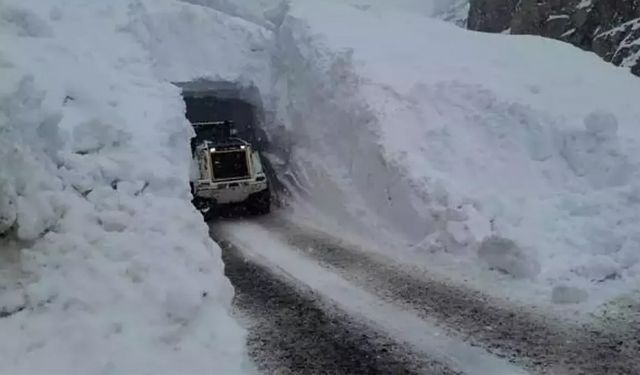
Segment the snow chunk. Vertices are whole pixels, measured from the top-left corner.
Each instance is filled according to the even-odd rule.
[[[571,168],[578,176],[587,178],[597,188],[620,186],[628,183],[636,168],[629,162],[627,157],[621,153],[617,138],[618,123],[614,114],[606,112],[592,112],[585,117],[584,124],[585,130],[570,131],[566,133],[561,153]]]
[[[275,25],[269,22],[273,20],[264,13],[271,14],[272,11],[277,13],[283,12],[276,9],[283,7],[287,8],[287,0],[281,0],[274,1],[270,0],[257,0],[241,3],[231,0],[181,0],[186,2],[212,8],[220,12],[228,15],[232,15],[258,25],[272,29]],[[274,2],[273,8],[270,8]]]
[[[122,130],[117,128],[110,124],[102,122],[101,119],[93,118],[85,122],[78,124],[73,131],[73,151],[82,154],[97,152],[106,147],[115,147],[122,146],[131,136]]]
[[[16,214],[17,232],[18,239],[31,241],[36,240],[56,223],[61,214],[56,208],[52,200],[53,196],[52,193],[43,192],[32,194],[26,197],[18,197],[17,205],[18,209]]]
[[[552,302],[558,304],[577,304],[585,301],[588,297],[588,293],[581,288],[563,285],[560,285],[553,288],[552,293]]]
[[[492,235],[481,242],[478,251],[478,257],[485,262],[492,268],[503,272],[517,278],[533,278],[540,273],[540,265],[530,255],[526,253],[512,240],[495,235]]]
[[[48,228],[55,223],[60,214],[56,206],[54,194],[62,186],[55,173],[55,166],[58,152],[63,145],[58,126],[60,115],[43,107],[45,92],[36,88],[33,75],[25,75],[13,86],[7,85],[5,93],[0,92],[0,133],[4,135],[0,140],[0,158],[4,163],[0,173],[0,232],[4,232],[12,226],[16,228],[18,237],[24,240],[35,240]]]
[[[582,9],[591,7],[593,4],[592,0],[581,0],[581,1],[576,7],[576,9]]]
[[[613,113],[600,111],[596,111],[588,114],[584,121],[585,129],[590,133],[603,140],[615,139],[618,128],[618,121],[616,117]]]
[[[574,272],[579,275],[588,278],[592,281],[597,282],[602,282],[607,280],[619,278],[620,276],[619,270],[622,269],[620,265],[610,257],[603,255],[592,255],[594,256],[586,257],[582,264],[575,268]]]

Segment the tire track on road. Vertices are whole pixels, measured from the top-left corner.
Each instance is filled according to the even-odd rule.
[[[537,372],[548,374],[610,374],[621,375],[640,374],[640,330],[630,324],[627,329],[613,331],[587,324],[567,324],[503,302],[474,291],[416,274],[404,266],[379,260],[377,256],[365,252],[321,232],[279,219],[268,219],[260,222],[265,228],[280,235],[289,245],[325,266],[334,270],[346,279],[389,302],[400,303],[426,319],[434,320],[471,344],[481,346],[493,353]]]
[[[269,269],[246,257],[240,248],[223,238],[214,228],[211,236],[221,245],[226,274],[236,289],[234,304],[249,332],[247,344],[250,355],[259,371],[268,374],[398,374],[454,375],[459,374],[444,365],[408,350],[404,344],[393,340],[327,303],[311,290],[303,290],[272,273]]]

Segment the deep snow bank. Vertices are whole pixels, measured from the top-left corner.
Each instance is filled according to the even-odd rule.
[[[488,267],[507,273],[504,292],[530,295],[532,290],[550,302],[552,287],[578,286],[595,296],[605,298],[638,285],[640,240],[637,229],[640,180],[636,169],[639,161],[637,124],[640,111],[635,103],[640,87],[623,71],[604,64],[597,57],[557,42],[534,37],[508,37],[474,33],[414,14],[327,2],[295,1],[277,34],[277,51],[274,55],[274,88],[282,95],[277,104],[278,120],[289,128],[293,141],[289,170],[308,202],[343,226],[350,225],[370,237],[388,241],[392,235],[409,241],[431,263],[469,273]]]
[[[159,78],[154,66],[175,56],[150,55],[140,44],[134,29],[142,17],[153,23],[142,1],[85,2],[71,1],[4,1],[0,5],[0,192],[0,292],[0,368],[6,373],[239,373],[244,347],[243,332],[228,314],[233,289],[223,275],[219,249],[209,238],[207,228],[190,204],[188,185],[190,158],[188,141],[192,131],[183,114],[184,106],[177,88]]]
[[[269,76],[268,48],[270,36],[269,30],[259,25],[228,14],[217,9],[173,1],[162,1],[158,2],[146,2],[144,7],[135,16],[126,29],[132,33],[153,62],[152,67],[155,74],[162,79],[171,82],[185,82],[199,79],[234,82],[238,85],[254,85],[260,88],[267,87]]]

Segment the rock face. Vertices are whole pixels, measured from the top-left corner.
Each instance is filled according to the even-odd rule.
[[[470,0],[470,5],[468,23],[468,28],[472,30],[491,32],[501,32],[509,30],[515,11],[518,0]]]
[[[467,23],[470,5],[469,0],[440,0],[440,3],[437,2],[434,10],[434,16],[445,21],[453,23],[461,27],[465,28],[467,27]]]
[[[640,0],[470,0],[468,29],[489,32],[505,32],[515,34],[528,34],[539,35],[564,41],[586,50],[593,51],[607,61],[616,65],[630,68],[633,74],[640,76]]]

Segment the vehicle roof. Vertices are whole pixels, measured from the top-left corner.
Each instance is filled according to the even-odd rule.
[[[231,137],[229,138],[221,139],[217,140],[215,139],[207,140],[210,142],[215,146],[218,147],[223,147],[246,146],[250,146],[249,142],[237,137]]]
[[[230,120],[223,120],[221,121],[213,121],[195,122],[191,122],[192,126],[197,127],[213,127],[227,125],[235,125],[234,121]]]

